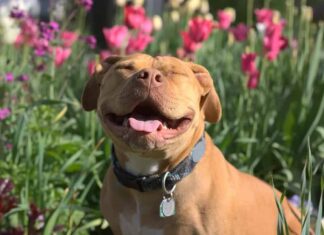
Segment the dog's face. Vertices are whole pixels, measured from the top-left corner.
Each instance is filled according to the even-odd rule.
[[[204,120],[211,122],[217,122],[221,115],[221,108],[218,97],[214,89],[212,80],[207,70],[202,66],[188,62],[184,62],[173,57],[153,57],[143,54],[136,54],[131,56],[119,57],[109,57],[102,65],[101,71],[97,71],[93,78],[90,78],[85,88],[82,100],[82,104],[85,110],[90,111],[96,109],[104,130],[116,145],[128,151],[135,152],[162,151],[183,146],[190,141],[195,132],[204,125]]]

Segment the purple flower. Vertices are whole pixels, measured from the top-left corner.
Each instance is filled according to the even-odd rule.
[[[301,207],[301,200],[300,196],[299,196],[295,194],[296,195],[294,195],[288,199],[289,202],[295,206],[299,208]],[[312,203],[310,200],[310,202],[305,200],[304,202],[304,206],[305,208],[309,208],[310,212],[312,212],[314,208]]]
[[[41,38],[45,39],[49,41],[53,40],[55,36],[55,32],[58,32],[59,30],[59,24],[57,22],[53,21],[52,21],[48,23],[44,22],[41,22],[40,24],[40,28]]]
[[[38,207],[33,203],[31,203],[30,206],[30,210],[28,214],[29,220],[32,225],[33,225],[34,229],[38,230],[44,227],[45,217],[44,215]]]
[[[14,7],[11,9],[10,16],[12,18],[17,19],[21,19],[25,17],[26,15],[26,14],[22,9],[21,11],[18,7]]]
[[[87,43],[89,47],[93,49],[96,48],[96,44],[97,42],[96,38],[92,35],[88,35],[90,36],[86,36],[84,39],[86,43]]]
[[[10,192],[11,192],[14,187],[14,185],[12,181],[8,179],[6,179],[0,178],[0,195],[6,195]]]
[[[3,108],[1,109],[0,110],[0,121],[5,119],[10,116],[11,112],[9,108]],[[0,181],[0,195],[1,193],[1,179]]]
[[[29,80],[29,76],[25,74],[23,74],[18,77],[19,81],[23,81],[21,82],[28,81]]]
[[[9,83],[13,82],[14,81],[14,77],[12,73],[8,72],[10,73],[6,73],[5,76],[5,80]]]
[[[24,231],[20,228],[11,228],[5,231],[0,231],[0,235],[23,235],[24,233]]]
[[[48,51],[49,53],[49,41],[47,39],[41,38],[37,40],[36,41],[34,45],[34,54],[37,56],[44,56]]]
[[[88,11],[92,8],[93,2],[92,0],[78,0],[78,3],[85,8],[86,11]]]

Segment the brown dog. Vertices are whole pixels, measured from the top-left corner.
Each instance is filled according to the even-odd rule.
[[[204,130],[204,121],[215,123],[221,118],[221,105],[208,71],[202,66],[170,57],[152,57],[141,53],[129,56],[108,58],[93,78],[88,81],[82,99],[82,105],[86,111],[96,110],[105,132],[111,139],[114,146],[112,154],[113,163],[106,175],[101,193],[101,210],[115,234],[131,235],[140,234],[158,235],[162,234],[171,235],[207,234],[214,235],[255,235],[277,234],[278,213],[273,190],[269,185],[252,176],[240,172],[225,160],[222,154]],[[285,199],[282,203],[291,234],[300,234],[301,225],[296,216],[297,210],[293,209]],[[280,192],[276,192],[279,199]]]

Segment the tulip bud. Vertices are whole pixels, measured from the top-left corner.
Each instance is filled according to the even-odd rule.
[[[178,11],[174,10],[172,11],[171,12],[171,17],[172,21],[176,23],[179,22],[180,18],[180,15]]]
[[[301,10],[302,12],[302,19],[308,22],[312,21],[313,17],[313,11],[312,7],[306,6],[302,6]]]
[[[154,17],[152,18],[154,30],[158,31],[159,30],[162,28],[163,24],[162,18],[158,15],[154,15],[156,16],[152,16]]]

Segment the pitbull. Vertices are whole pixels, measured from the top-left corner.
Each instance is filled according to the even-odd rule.
[[[154,57],[144,54],[136,54],[127,56],[112,56],[96,69],[96,73],[86,84],[82,98],[82,106],[87,111],[96,110],[104,130],[113,143],[111,157],[112,163],[106,174],[100,196],[100,207],[104,216],[108,221],[114,234],[119,235],[188,235],[192,234],[207,235],[277,235],[278,211],[275,200],[275,194],[279,199],[282,195],[270,186],[253,176],[240,172],[227,162],[204,129],[206,121],[214,124],[220,120],[222,111],[219,98],[214,88],[213,81],[209,73],[203,66],[189,62],[185,62],[173,57],[165,56]],[[287,200],[283,198],[282,205],[288,225],[290,234],[300,234],[301,226],[297,210],[290,205]]]

